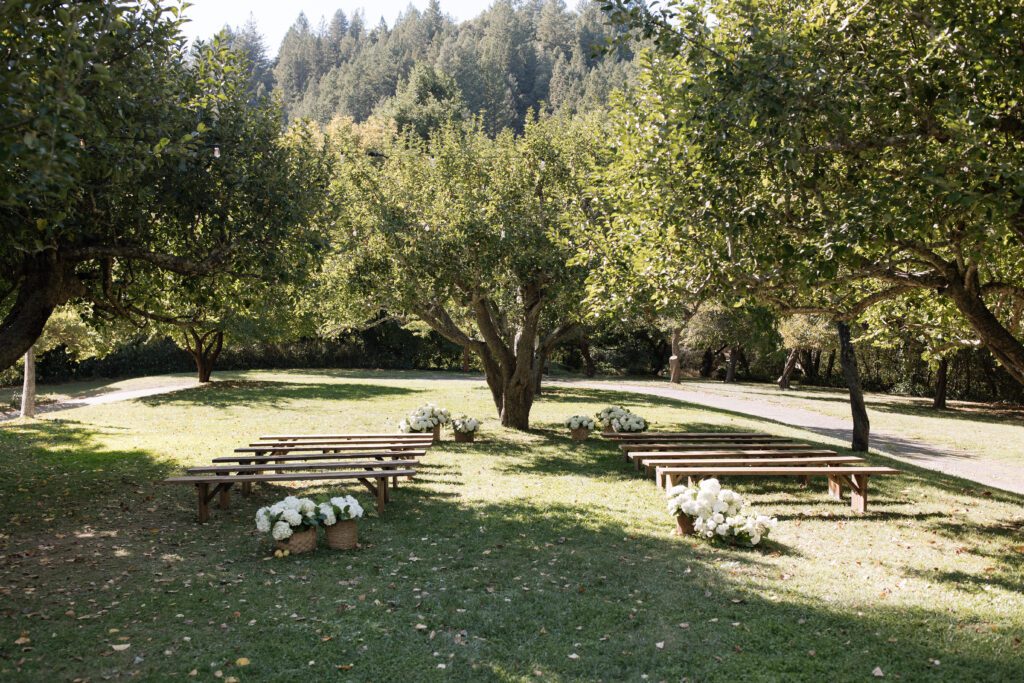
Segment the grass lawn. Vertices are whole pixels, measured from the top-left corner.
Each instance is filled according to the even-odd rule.
[[[1020,681],[1024,651],[1024,499],[901,465],[906,476],[874,479],[870,514],[860,518],[826,496],[823,479],[804,490],[790,480],[734,482],[757,508],[781,520],[772,540],[753,550],[720,548],[670,535],[673,524],[654,485],[629,469],[612,446],[598,439],[574,446],[560,423],[564,417],[621,402],[666,428],[759,430],[816,440],[799,430],[641,395],[566,388],[549,392],[535,405],[530,435],[500,429],[482,381],[429,381],[414,373],[289,372],[225,373],[211,386],[128,402],[87,407],[0,427],[0,505],[7,523],[0,538],[0,680],[140,679],[145,680],[561,681],[870,680],[877,666],[889,680]],[[265,486],[198,526],[192,489],[159,485],[161,478],[189,464],[206,462],[262,432],[389,431],[405,412],[428,400],[485,419],[481,444],[455,445],[449,440],[430,451],[414,484],[403,484],[380,519],[364,491],[351,489],[371,512],[360,524],[361,550],[275,559],[253,523],[254,510],[292,491]],[[317,495],[342,490],[323,486],[306,490]]]
[[[962,450],[982,458],[1024,465],[1024,406],[1003,406],[963,401],[948,401],[948,409],[937,411],[931,407],[931,399],[868,392],[865,396],[872,429],[901,435],[909,439]],[[850,421],[849,393],[844,389],[806,386],[783,392],[775,384],[755,383],[726,384],[722,382],[685,379],[680,388],[742,399],[756,400],[818,413]],[[653,380],[629,378],[629,384],[642,384]]]

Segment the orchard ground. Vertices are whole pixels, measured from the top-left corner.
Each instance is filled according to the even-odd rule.
[[[754,550],[721,548],[673,536],[662,493],[627,467],[613,446],[597,438],[575,446],[560,421],[618,402],[654,421],[656,429],[728,429],[765,431],[831,447],[835,444],[801,429],[657,397],[568,386],[552,387],[536,402],[531,434],[500,429],[485,384],[416,373],[286,371],[223,373],[212,385],[129,401],[82,407],[0,426],[0,505],[7,523],[0,541],[0,678],[22,680],[128,677],[147,679],[221,680],[558,680],[773,680],[869,679],[874,673],[906,680],[1013,680],[1024,657],[1024,498],[899,463],[906,475],[873,480],[872,512],[860,518],[827,497],[823,480],[805,489],[783,480],[729,482],[759,510],[780,518],[771,540]],[[448,440],[430,451],[416,480],[401,487],[381,518],[372,514],[360,523],[361,550],[274,560],[252,520],[255,510],[293,490],[265,486],[198,526],[193,490],[159,484],[166,475],[222,454],[263,432],[389,431],[406,412],[427,401],[485,419],[479,443],[457,445]],[[1004,457],[989,428],[1006,422],[956,413],[949,422],[977,434],[976,448]],[[305,491],[319,497],[342,489],[318,486]],[[872,464],[893,464],[875,455]]]

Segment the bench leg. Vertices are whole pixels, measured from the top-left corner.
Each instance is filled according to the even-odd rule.
[[[842,484],[838,477],[829,474],[828,479],[828,493],[830,497],[836,500],[842,500]]]
[[[851,488],[851,507],[854,513],[865,514],[867,510],[868,494],[868,475],[855,474],[850,476]]]
[[[802,487],[809,487],[811,479],[810,476],[802,476],[798,477],[798,481]]]
[[[209,520],[209,506],[208,504],[210,496],[208,483],[196,483],[196,487],[198,503],[198,522],[205,523]]]
[[[376,499],[376,507],[378,515],[383,513],[385,505],[388,499],[387,490],[387,486],[388,478],[385,477],[378,480],[377,484]]]
[[[221,509],[227,509],[230,504],[230,493],[231,483],[217,485],[219,489],[218,506]]]
[[[242,495],[247,497],[251,495],[252,491],[252,482],[242,482],[240,491]],[[255,472],[253,473],[257,474],[260,472]]]

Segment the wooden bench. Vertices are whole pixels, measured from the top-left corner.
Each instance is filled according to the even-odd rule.
[[[841,501],[843,485],[848,486],[851,490],[851,508],[856,513],[864,514],[867,510],[869,476],[899,474],[899,470],[887,467],[858,467],[854,466],[818,467],[814,466],[804,467],[713,467],[693,466],[691,467],[657,467],[657,480],[660,486],[663,481],[666,489],[673,486],[685,476],[692,485],[693,480],[714,476],[748,476],[771,477],[794,476],[798,477],[823,476],[828,477],[829,487],[829,496]]]
[[[433,444],[432,440],[411,440],[399,442],[340,440],[309,440],[300,442],[290,441],[275,442],[271,441],[257,441],[249,443],[246,447],[267,450],[307,448],[329,449],[333,448],[342,449],[351,449],[351,447],[360,446],[367,449],[386,447],[394,449],[421,449],[428,448]]]
[[[642,462],[683,458],[695,459],[702,458],[716,459],[725,458],[770,458],[793,457],[807,457],[837,455],[835,451],[820,449],[814,449],[808,446],[801,449],[756,448],[742,449],[699,450],[681,449],[673,451],[634,451],[626,454],[626,459],[634,463],[638,471],[644,468]]]
[[[640,469],[646,470],[647,474],[654,476],[658,467],[723,467],[778,466],[835,465],[850,464],[864,462],[863,458],[855,456],[842,456],[835,453],[811,456],[753,458],[714,458],[704,459],[680,458],[640,460]]]
[[[432,433],[393,433],[389,434],[379,433],[368,433],[364,434],[352,433],[344,434],[310,434],[298,435],[290,434],[274,435],[262,435],[257,438],[263,441],[294,441],[298,442],[312,440],[324,440],[375,441],[388,441],[427,440],[432,441]]]
[[[205,522],[209,520],[209,503],[215,496],[219,496],[218,507],[227,508],[230,503],[230,488],[237,483],[314,481],[355,480],[361,483],[375,496],[377,513],[382,513],[385,505],[389,499],[388,480],[395,476],[408,476],[416,474],[414,470],[397,470],[383,469],[376,471],[298,472],[287,474],[241,474],[229,475],[207,474],[172,477],[163,481],[170,484],[192,484],[196,487],[198,503],[198,522]]]
[[[280,451],[265,455],[222,456],[211,459],[215,466],[230,463],[236,463],[244,465],[280,464],[325,461],[355,460],[372,458],[379,462],[384,462],[415,458],[426,454],[426,450],[374,450],[354,452],[325,452],[315,449],[310,452],[302,452]],[[251,491],[252,483],[246,482],[241,485],[242,495],[248,495]],[[393,484],[397,489],[398,483],[398,475],[393,478]],[[263,467],[264,470],[279,470],[275,467]],[[307,469],[315,465],[306,465]]]
[[[619,441],[636,441],[668,439],[672,440],[705,439],[709,438],[720,439],[745,439],[771,437],[772,435],[765,433],[743,432],[647,432],[633,433],[623,432],[619,433],[613,432],[604,435],[609,439]]]
[[[805,448],[812,447],[808,444],[791,440],[781,440],[777,441],[767,441],[721,442],[717,441],[707,442],[700,441],[696,442],[659,442],[625,443],[619,444],[619,449],[625,453],[640,451],[702,450],[731,449],[748,449],[761,448],[782,449]]]
[[[233,452],[237,453],[270,454],[281,454],[306,452],[323,453],[364,452],[368,453],[378,451],[403,451],[424,450],[426,444],[410,443],[399,443],[391,442],[387,443],[359,444],[354,443],[309,445],[305,444],[276,444],[268,442],[246,447],[235,448]]]

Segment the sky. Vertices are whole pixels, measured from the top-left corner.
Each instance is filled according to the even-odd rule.
[[[337,9],[343,9],[348,16],[362,7],[368,26],[374,26],[382,16],[389,25],[393,25],[397,16],[411,4],[422,10],[429,0],[306,0],[191,0],[191,5],[184,15],[190,20],[182,29],[190,39],[207,39],[226,25],[238,26],[245,23],[251,14],[264,37],[269,56],[275,55],[286,32],[302,11],[313,26],[317,26],[322,17],[329,21]],[[460,21],[474,17],[491,4],[492,0],[440,0],[442,12]]]

